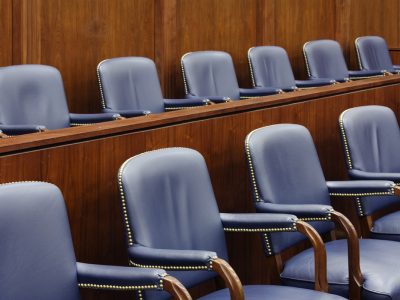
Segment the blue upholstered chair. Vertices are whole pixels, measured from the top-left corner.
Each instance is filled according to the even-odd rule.
[[[329,292],[350,297],[350,299],[369,299],[399,299],[400,291],[400,263],[399,259],[400,247],[399,242],[371,239],[358,239],[355,229],[346,218],[331,207],[330,196],[393,195],[395,187],[392,181],[377,180],[371,181],[331,181],[326,182],[311,135],[305,127],[292,124],[279,124],[256,129],[247,136],[245,144],[252,183],[256,209],[260,213],[291,213],[303,220],[309,221],[320,234],[328,234],[333,228],[333,221],[344,231],[347,239],[335,240],[326,243]],[[314,281],[314,276],[311,268],[313,264],[312,251],[308,249],[301,252],[287,261],[281,274],[281,278],[285,284],[305,288],[311,288]],[[266,255],[272,255],[300,241],[303,237],[296,233],[284,234],[278,233],[267,233],[265,243],[273,245]]]
[[[304,43],[303,50],[308,74],[310,79],[316,79],[327,78],[335,80],[339,82],[343,82],[355,79],[361,79],[378,76],[382,76],[385,74],[380,70],[375,70],[367,71],[369,70],[349,71],[346,63],[344,57],[341,47],[338,42],[331,40],[317,40]]]
[[[131,265],[140,267],[159,266],[168,269],[170,274],[176,277],[187,287],[191,287],[216,276],[216,272],[220,274],[220,265],[226,265],[225,270],[230,270],[230,279],[224,278],[231,292],[231,299],[243,299],[242,285],[233,270],[225,262],[228,258],[224,235],[224,231],[239,232],[290,232],[298,230],[304,233],[312,228],[292,215],[282,214],[237,214],[219,213],[206,164],[203,157],[197,151],[185,148],[168,148],[148,152],[132,157],[121,166],[118,178],[127,235],[128,251]],[[342,299],[335,296],[314,291],[275,286],[260,286],[244,286],[244,295],[246,299],[334,299]],[[322,258],[316,266],[320,283],[315,286],[325,290],[326,273],[322,271],[325,267],[325,250],[317,257]],[[200,299],[229,299],[229,290],[223,288]],[[312,234],[318,241],[318,246],[323,245],[322,239],[312,229]],[[147,296],[152,299],[155,294],[148,292]],[[230,283],[236,283],[236,293]]]
[[[143,269],[127,267],[90,264],[76,262],[65,204],[60,190],[52,184],[41,182],[19,182],[21,183],[0,184],[0,300],[75,300],[79,299],[79,287],[94,289],[136,291],[140,290],[169,291],[179,298],[187,300],[191,299],[185,288],[175,279],[168,275],[162,269]]]
[[[75,114],[69,113],[61,75],[59,71],[54,67],[43,65],[16,65],[14,66],[4,67],[0,68],[0,128],[6,135],[14,135],[44,131],[48,129],[57,129],[94,123],[114,120],[121,117],[117,114]]]
[[[162,93],[156,67],[154,63],[151,59],[143,57],[121,57],[119,58],[107,59],[98,64],[97,71],[101,94],[103,111],[117,113],[125,117],[143,116],[152,113],[159,113],[167,111],[198,107],[210,104],[209,100],[204,98],[182,99],[164,99]]]
[[[187,53],[181,57],[181,64],[186,96],[187,98],[198,97],[205,97],[216,103],[227,102],[235,100],[271,95],[281,93],[281,89],[275,87],[271,87],[252,89],[239,88],[233,62],[231,57],[228,53],[220,51],[199,51]]]
[[[278,87],[284,91],[294,91],[300,88],[302,89],[330,85],[335,83],[335,80],[325,79],[303,80],[295,80],[294,76],[287,52],[283,48],[275,46],[259,46],[248,49],[248,57],[253,86],[256,88],[261,87]]]
[[[396,116],[392,110],[386,107],[373,105],[353,108],[347,110],[342,113],[339,120],[342,141],[344,148],[348,172],[351,179],[360,180],[391,180],[398,184],[400,183],[400,131]],[[385,239],[400,241],[400,198],[391,196],[377,196],[375,197],[361,197],[357,198],[358,213],[363,222],[363,234],[372,238]]]
[[[400,73],[400,65],[393,65],[388,48],[386,41],[382,37],[376,36],[365,36],[363,37],[358,37],[355,41],[355,45],[360,69],[365,70],[377,70],[386,71],[392,73]]]

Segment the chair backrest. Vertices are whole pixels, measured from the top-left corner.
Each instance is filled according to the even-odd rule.
[[[103,109],[120,110],[148,110],[154,113],[159,113],[165,111],[162,92],[155,64],[151,59],[143,57],[123,57],[104,60],[97,67],[98,78],[101,92]]]
[[[352,108],[345,111],[341,114],[339,119],[340,133],[344,149],[347,166],[350,177],[352,177],[352,171],[357,170],[369,172],[386,173],[400,173],[400,131],[396,116],[390,108],[382,106],[371,105]],[[375,199],[367,200],[372,197],[366,197],[360,204],[362,209],[359,213],[368,215],[382,208],[398,201],[395,197],[379,197],[378,201]]]
[[[388,48],[386,42],[382,37],[376,36],[363,36],[365,37],[360,37],[355,40],[355,45],[357,53],[360,69],[371,70],[382,70],[393,71],[393,65]]]
[[[295,79],[287,53],[283,48],[275,46],[260,46],[256,47],[250,48],[248,52],[248,56],[252,79],[254,88],[255,86],[262,87],[291,88],[296,87]]]
[[[55,129],[69,127],[70,123],[69,113],[66,100],[62,78],[60,72],[54,67],[42,65],[16,65],[7,67],[0,68],[0,124],[9,125],[42,125],[49,129]]]
[[[144,153],[133,157],[125,162],[119,170],[119,181],[122,201],[126,216],[125,220],[128,237],[133,236],[132,240],[128,238],[128,247],[138,244],[153,248],[215,251],[222,259],[227,259],[227,253],[223,229],[206,164],[203,157],[197,151],[185,148],[167,148]],[[186,272],[167,272],[176,277],[184,283],[188,283],[188,277],[192,277],[189,284],[192,285],[213,277],[214,273],[206,271]]]
[[[247,136],[245,144],[252,181],[253,195],[257,207],[257,203],[288,204],[321,204],[330,205],[330,197],[324,176],[312,138],[308,130],[301,125],[289,124],[279,124],[256,129]],[[295,233],[275,233],[271,235],[273,252],[277,253],[305,238],[301,234]],[[324,222],[316,224],[315,228],[322,234],[332,229],[332,224]]]
[[[220,51],[199,51],[185,54],[182,58],[181,62],[186,94],[202,97],[212,96],[221,97],[228,97],[234,100],[240,99],[239,87],[232,59],[228,53]]]
[[[58,188],[51,184],[40,182],[20,182],[22,183],[4,184],[0,185],[0,234],[1,238],[0,249],[0,300],[24,300],[28,299],[47,300],[79,300],[79,294],[76,269],[76,261],[71,238],[70,229],[62,194]]]
[[[348,70],[340,44],[338,42],[331,40],[316,40],[305,43],[303,47],[303,51],[306,63],[308,74],[310,78],[325,78],[338,79],[347,78],[349,75]]]

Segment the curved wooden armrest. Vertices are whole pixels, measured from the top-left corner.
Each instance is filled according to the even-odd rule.
[[[297,231],[302,233],[308,238],[312,245],[314,249],[315,276],[315,291],[328,292],[327,268],[327,259],[325,247],[324,242],[318,232],[310,225],[303,221],[297,220],[296,225]]]
[[[346,236],[348,245],[348,257],[349,279],[349,299],[353,300],[357,300],[361,298],[361,290],[363,279],[360,267],[360,250],[358,236],[356,231],[354,227],[350,221],[342,214],[336,211],[331,211],[331,218],[340,229],[343,230]]]
[[[400,196],[400,186],[397,186],[397,184],[394,188],[394,195],[399,196]]]
[[[179,300],[192,300],[192,299],[189,293],[185,287],[175,278],[169,275],[168,275],[163,278],[163,289],[169,293],[172,297],[172,299]]]
[[[218,258],[212,259],[212,270],[216,272],[224,281],[230,292],[231,300],[244,300],[244,296],[243,287],[239,278],[235,272],[229,264],[225,260]]]

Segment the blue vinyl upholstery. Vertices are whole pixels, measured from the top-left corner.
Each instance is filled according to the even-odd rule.
[[[261,46],[257,47],[249,48],[248,55],[249,63],[252,77],[253,87],[276,87],[281,89],[284,91],[292,91],[301,88],[306,88],[329,85],[335,82],[328,79],[319,79],[303,81],[296,81],[292,69],[287,53],[283,48],[275,46]]]
[[[330,183],[330,187],[326,184],[311,135],[305,127],[292,124],[280,124],[265,127],[255,130],[248,135],[246,141],[246,150],[252,179],[257,211],[264,213],[263,205],[274,204],[275,208],[274,212],[280,212],[277,208],[282,207],[281,212],[296,211],[295,206],[306,207],[299,210],[305,220],[314,220],[318,216],[315,227],[321,234],[332,228],[329,221],[330,189],[339,193],[348,191],[361,193],[366,181],[339,184],[338,182]],[[364,299],[400,299],[400,275],[398,271],[400,263],[397,257],[400,250],[400,244],[396,242],[370,239],[360,240],[361,270],[364,278],[362,294]],[[336,240],[326,243],[328,262],[328,280],[331,292],[344,296],[348,296],[348,276],[347,244],[346,240]],[[292,257],[286,263],[281,277],[285,284],[306,288],[311,288],[314,281],[314,275],[312,271],[313,260],[311,248]],[[393,182],[387,181],[373,182],[377,193],[390,193]],[[279,243],[282,248],[291,245],[295,242],[282,239],[271,235],[272,244]],[[307,216],[305,211],[308,206],[311,213]],[[322,205],[321,209],[317,209],[318,205]],[[328,210],[324,218],[324,210]],[[285,207],[290,206],[290,211]]]
[[[271,88],[270,87],[257,89],[240,89],[238,83],[232,59],[228,53],[220,51],[199,51],[185,54],[181,60],[182,69],[185,86],[185,90],[187,97],[205,97],[215,102],[222,102],[228,99],[233,100],[238,100],[242,97],[254,97],[266,95],[276,94],[281,91],[275,87]]]
[[[148,152],[135,156],[125,162],[120,168],[119,177],[122,205],[127,233],[128,251],[132,265],[160,265],[167,269],[170,274],[176,277],[187,287],[191,287],[216,276],[209,264],[214,257],[228,259],[224,233],[224,229],[231,229],[276,228],[280,226],[285,227],[289,232],[295,230],[294,223],[296,219],[293,215],[275,214],[264,215],[252,214],[220,214],[217,205],[207,168],[203,157],[197,151],[185,148],[168,148]],[[277,292],[268,289],[264,286],[245,287],[246,299],[273,299],[282,293],[288,296],[294,290],[288,290],[284,287],[276,287]],[[229,299],[228,291],[224,289],[207,295],[204,299]],[[336,299],[331,296],[309,291],[295,290],[300,295],[317,298],[322,295],[328,299]],[[149,292],[145,294],[151,299],[155,298],[154,293]]]
[[[392,73],[398,73],[400,70],[400,66],[393,65],[390,55],[388,47],[385,40],[381,37],[377,36],[366,36],[362,37],[358,37],[355,41],[355,45],[357,53],[360,69],[365,70],[385,70]]]
[[[353,108],[347,110],[342,113],[339,120],[342,142],[346,156],[346,160],[349,176],[353,179],[360,180],[391,180],[397,183],[400,183],[400,131],[396,116],[390,108],[372,105]],[[368,197],[363,197],[358,200],[359,206],[359,214],[363,216],[368,216],[379,210],[394,204],[399,203],[400,198],[392,196],[372,196]],[[378,234],[392,234],[391,239],[399,239],[394,234],[396,229],[398,236],[400,231],[397,228],[398,225],[389,225],[389,219],[391,223],[397,219],[397,223],[400,224],[400,216],[398,213],[390,217],[386,216],[381,219],[376,220],[373,231],[374,238]]]
[[[74,252],[66,209],[61,192],[57,187],[51,184],[42,182],[19,182],[21,183],[0,184],[0,233],[1,237],[0,252],[0,300],[25,300],[29,299],[40,300],[76,300],[80,298],[78,286],[97,289],[109,289],[134,290],[146,286],[150,289],[162,290],[163,278],[166,274],[164,270],[156,269],[140,269],[128,267],[98,265],[77,263]]]
[[[248,163],[253,168],[257,189],[253,191],[257,212],[287,212],[288,206],[299,207],[295,210],[290,211],[297,216],[300,209],[307,203],[309,212],[318,211],[317,215],[313,212],[312,217],[324,218],[329,213],[330,201],[328,190],[312,139],[304,127],[289,124],[272,126],[256,130],[249,134],[246,140],[247,157],[252,160]],[[272,251],[267,251],[267,255],[276,254],[304,239],[303,235],[296,233],[271,233],[267,237],[272,245]],[[333,229],[333,224],[322,222],[311,223],[322,234],[326,233]],[[288,143],[297,147],[286,147]],[[282,173],[286,176],[276,176]],[[286,165],[292,166],[289,170]],[[293,134],[287,134],[288,130]],[[274,206],[274,211],[270,210]]]
[[[113,112],[118,113],[125,117],[143,116],[152,113],[159,113],[163,112],[167,109],[177,109],[185,107],[193,107],[206,105],[208,101],[200,98],[191,100],[183,99],[172,99],[166,100],[163,97],[155,63],[151,59],[143,57],[121,57],[119,58],[107,59],[98,64],[97,71],[102,99],[103,112]]]
[[[349,71],[346,64],[341,47],[338,42],[331,40],[318,40],[304,43],[303,50],[306,63],[308,74],[311,79],[316,78],[325,78],[333,79],[339,82],[344,82],[351,78],[360,78],[383,75],[382,74],[381,70],[376,71],[376,70],[369,71],[365,70],[359,71]]]
[[[57,129],[69,127],[74,122],[83,124],[90,123],[114,120],[120,115],[112,114],[102,114],[98,115],[84,114],[70,114],[68,109],[62,80],[60,72],[54,67],[42,65],[16,65],[7,67],[0,68],[0,128],[4,133],[14,135],[41,131],[44,129]]]

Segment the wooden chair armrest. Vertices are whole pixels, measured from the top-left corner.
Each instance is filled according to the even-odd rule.
[[[175,278],[171,276],[168,275],[163,278],[163,289],[169,293],[172,297],[172,299],[179,300],[192,300],[192,299],[189,293],[186,288],[182,285],[180,281],[179,281]]]
[[[315,276],[315,291],[328,292],[329,287],[327,277],[327,259],[325,247],[324,242],[318,232],[310,225],[303,221],[296,221],[296,226],[297,230],[305,235],[311,243],[314,249]]]
[[[244,300],[244,293],[242,284],[239,278],[235,272],[229,264],[225,260],[218,258],[212,259],[212,270],[216,272],[223,280],[225,284],[228,288],[231,296],[231,300]]]
[[[361,299],[361,290],[363,279],[360,267],[360,252],[359,241],[357,233],[354,227],[350,221],[342,214],[336,211],[331,211],[331,218],[340,229],[343,230],[346,236],[348,245],[348,257],[349,279],[349,299],[353,300],[357,300]]]

